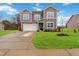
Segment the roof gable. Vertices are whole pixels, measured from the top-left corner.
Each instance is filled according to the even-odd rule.
[[[57,11],[58,10],[54,7],[50,6],[45,9],[43,10],[52,9]]]
[[[25,9],[21,10],[21,13],[30,12],[32,12],[28,9]]]
[[[76,20],[75,21],[79,19],[79,14],[75,14],[77,15],[72,15],[66,25],[72,20]],[[74,18],[76,19],[73,19]]]

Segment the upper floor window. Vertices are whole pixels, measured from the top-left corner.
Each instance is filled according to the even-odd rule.
[[[29,20],[29,14],[23,14],[23,20]]]
[[[41,15],[39,14],[35,14],[34,16],[34,20],[40,20],[41,19]]]
[[[54,18],[54,12],[47,12],[47,18],[51,19]]]

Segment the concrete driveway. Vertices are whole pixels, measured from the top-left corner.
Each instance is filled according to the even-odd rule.
[[[33,49],[34,45],[33,47],[32,40],[32,38],[34,34],[34,32],[18,32],[11,34],[1,37],[0,38],[0,49]]]
[[[32,41],[33,35],[34,37],[35,32],[15,32],[17,33],[13,33],[2,37],[0,37],[0,56],[75,56],[73,55],[79,56],[79,49],[37,49],[33,46]]]

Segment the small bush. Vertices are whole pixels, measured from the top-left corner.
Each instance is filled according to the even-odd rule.
[[[50,29],[46,29],[48,30],[45,30],[45,32],[57,32],[57,29],[52,29],[54,30]]]
[[[61,27],[58,27],[57,30],[59,32],[61,32]]]
[[[72,31],[75,33],[78,31],[75,29]]]
[[[64,33],[61,33],[57,34],[57,36],[70,36],[68,34]]]
[[[40,32],[40,30],[37,30],[37,32]]]

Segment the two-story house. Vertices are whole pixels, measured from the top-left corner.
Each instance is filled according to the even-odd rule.
[[[24,31],[32,31],[43,30],[41,31],[49,30],[53,30],[57,28],[57,12],[56,8],[49,6],[49,7],[41,11],[31,11],[26,9],[21,11],[20,14],[21,30]]]

